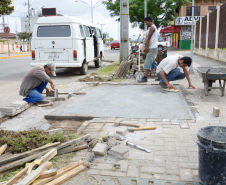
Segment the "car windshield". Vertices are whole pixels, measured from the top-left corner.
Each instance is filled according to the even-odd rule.
[[[158,42],[163,42],[165,41],[161,38],[158,38]]]
[[[58,26],[39,26],[38,29],[38,37],[70,37],[71,33],[70,28],[70,26],[66,25],[58,25],[60,26],[56,25]]]

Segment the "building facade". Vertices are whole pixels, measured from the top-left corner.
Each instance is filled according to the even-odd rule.
[[[171,32],[166,32],[166,28],[163,28],[160,32],[161,33],[171,33],[172,41],[172,46],[179,49],[184,50],[190,49],[192,34],[191,26],[192,24],[192,3],[188,4],[182,5],[180,9],[176,9],[175,11],[176,11],[178,17],[172,22],[171,23],[172,25],[168,27],[167,28],[171,27]],[[226,3],[226,0],[194,0],[194,18],[196,21],[200,19],[200,17],[206,16],[208,11],[214,11],[219,3]],[[172,28],[177,27],[177,29],[172,29]]]

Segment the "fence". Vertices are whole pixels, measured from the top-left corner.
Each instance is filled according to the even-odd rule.
[[[224,5],[220,4],[218,5],[216,10],[212,12],[210,11],[209,10],[207,16],[203,17],[198,21],[196,21],[195,34],[195,47],[194,52],[198,54],[206,56],[226,62],[226,9],[226,2]]]

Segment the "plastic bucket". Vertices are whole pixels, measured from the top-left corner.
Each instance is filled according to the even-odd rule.
[[[199,129],[197,135],[198,139],[197,142],[198,146],[199,164],[199,181],[204,185],[226,185],[226,127],[209,126]]]

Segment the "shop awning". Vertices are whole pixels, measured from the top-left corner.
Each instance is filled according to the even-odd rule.
[[[171,33],[180,32],[180,26],[169,26],[171,27],[167,27],[160,30],[160,33]]]

